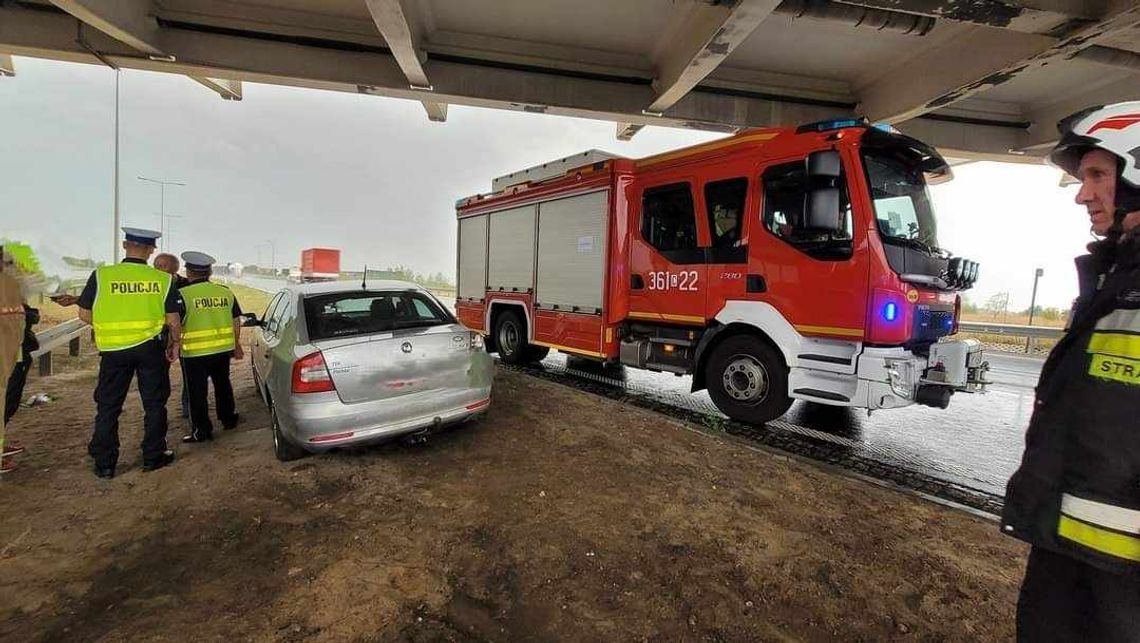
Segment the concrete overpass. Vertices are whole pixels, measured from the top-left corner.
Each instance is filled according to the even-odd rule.
[[[513,0],[0,0],[0,76],[19,74],[11,56],[28,56],[182,74],[230,100],[241,100],[241,82],[259,82],[378,95],[420,101],[429,119],[445,122],[449,103],[613,120],[618,138],[629,138],[647,124],[722,131],[856,115],[891,124],[940,148],[948,157],[1032,161],[1054,141],[1056,120],[1085,105],[1140,98],[1140,0],[586,0],[537,2]]]

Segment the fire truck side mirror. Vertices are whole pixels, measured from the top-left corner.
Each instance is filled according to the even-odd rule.
[[[806,227],[813,230],[833,232],[842,230],[840,215],[840,192],[838,188],[832,187],[818,187],[809,190],[805,197],[805,220]]]
[[[808,176],[813,179],[838,179],[841,175],[841,162],[839,152],[834,150],[823,150],[811,153],[807,158],[806,164],[806,168]]]
[[[805,227],[812,230],[832,232],[842,230],[839,183],[842,173],[842,166],[839,152],[834,150],[821,150],[809,154],[806,160],[806,172],[808,177],[804,211]]]

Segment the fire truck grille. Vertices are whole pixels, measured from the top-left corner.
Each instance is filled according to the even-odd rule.
[[[954,312],[952,308],[944,310],[934,309],[928,306],[919,306],[916,311],[914,325],[912,333],[912,340],[919,342],[932,342],[950,334],[953,329]]]

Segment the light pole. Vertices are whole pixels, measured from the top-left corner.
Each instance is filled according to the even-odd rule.
[[[1035,305],[1039,280],[1043,275],[1043,269],[1038,267],[1035,271],[1034,283],[1032,291],[1031,302],[1029,313],[1028,325],[1032,327],[1036,304]],[[1027,339],[1025,352],[1029,353],[1031,349],[1032,336],[1027,336]]]
[[[167,185],[186,186],[183,182],[168,180],[163,180],[139,176],[138,179],[142,181],[158,184],[160,187],[160,232],[164,231],[167,215],[165,213],[165,189]],[[164,239],[161,245],[163,249],[167,249],[167,245]]]
[[[169,249],[171,247],[172,233],[172,225],[169,220],[172,219],[186,218],[182,215],[157,213],[155,215],[160,217],[160,231],[162,234],[163,245],[165,249]]]
[[[121,244],[118,242],[120,230],[119,189],[119,147],[119,122],[120,118],[119,97],[120,70],[114,67],[115,75],[114,126],[114,152],[113,187],[113,259],[116,264],[120,261]]]
[[[271,239],[264,242],[269,245],[271,254],[271,271],[276,277],[275,268],[275,242]]]

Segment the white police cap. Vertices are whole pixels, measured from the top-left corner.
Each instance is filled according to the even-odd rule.
[[[156,245],[156,240],[162,236],[160,232],[152,230],[132,227],[121,227],[122,230],[125,235],[125,240],[129,242],[152,247]]]
[[[187,269],[194,270],[208,270],[216,262],[215,258],[205,253],[194,251],[187,251],[180,254],[184,262]]]

